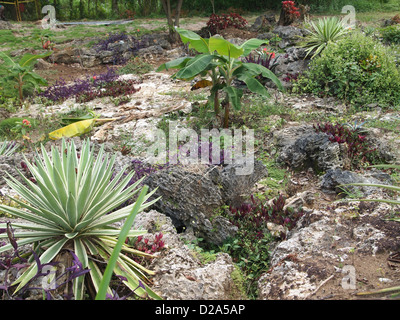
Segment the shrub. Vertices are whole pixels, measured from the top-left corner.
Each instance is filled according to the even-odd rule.
[[[323,132],[327,134],[331,142],[336,142],[340,144],[347,144],[347,155],[349,158],[351,163],[349,164],[354,168],[358,168],[363,165],[375,164],[379,161],[379,157],[376,148],[372,147],[366,136],[360,132],[358,128],[350,128],[345,125],[341,124],[333,124],[328,122],[323,125],[319,124],[313,126],[316,132]]]
[[[400,26],[396,24],[397,25],[394,25],[383,28],[380,29],[380,34],[382,38],[383,41],[387,44],[400,44]]]
[[[299,78],[294,88],[295,92],[306,92],[321,96],[334,96],[346,102],[356,106],[365,106],[372,103],[378,103],[384,107],[396,105],[399,103],[400,95],[400,75],[399,70],[396,66],[395,58],[392,50],[379,42],[358,32],[353,32],[348,36],[327,46],[320,56],[311,61],[309,69],[304,72]]]
[[[295,7],[295,2],[293,1],[283,1],[282,4],[282,10],[293,20],[300,17],[300,15],[299,8]]]
[[[241,29],[245,27],[247,25],[247,21],[237,13],[231,13],[227,14],[224,14],[220,15],[214,14],[211,15],[209,20],[207,23],[207,27],[212,36],[216,34],[220,31],[225,29],[229,27],[233,27],[237,29]]]

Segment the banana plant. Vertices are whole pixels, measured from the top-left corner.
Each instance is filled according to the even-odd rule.
[[[46,52],[46,53],[37,55],[33,54],[25,54],[17,63],[10,57],[4,53],[0,51],[0,57],[3,61],[0,70],[1,82],[7,85],[10,81],[13,85],[14,83],[18,91],[18,97],[22,106],[23,100],[23,89],[25,85],[30,85],[37,88],[41,85],[47,85],[47,81],[39,75],[37,73],[33,72],[33,68],[36,61],[41,58],[44,58],[52,54],[52,52]]]
[[[217,117],[219,116],[220,110],[219,92],[222,91],[226,94],[223,103],[225,110],[223,125],[226,129],[229,124],[229,114],[231,105],[238,111],[241,107],[241,99],[243,94],[243,90],[234,86],[232,82],[236,79],[244,82],[249,90],[264,97],[269,98],[270,96],[268,90],[255,78],[259,75],[269,79],[283,92],[283,86],[275,74],[268,69],[258,64],[244,62],[240,59],[249,55],[253,50],[258,48],[262,45],[268,43],[268,41],[253,38],[248,40],[238,47],[221,37],[217,36],[208,38],[203,38],[192,31],[176,28],[184,44],[189,43],[189,49],[193,49],[198,52],[198,55],[191,57],[183,57],[165,63],[160,66],[157,71],[172,69],[179,69],[172,78],[183,80],[191,80],[199,76],[203,78],[207,76],[211,78],[211,86],[209,99],[210,103],[214,105],[214,110]]]

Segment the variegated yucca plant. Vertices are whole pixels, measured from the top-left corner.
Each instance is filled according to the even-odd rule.
[[[67,143],[63,138],[60,151],[54,146],[49,153],[41,146],[42,157],[38,153],[33,164],[26,160],[26,164],[36,182],[32,182],[20,172],[23,183],[9,175],[6,183],[19,194],[19,198],[14,200],[22,209],[0,205],[0,210],[27,222],[13,222],[14,233],[18,246],[33,244],[32,248],[39,255],[41,264],[52,262],[64,249],[72,250],[80,260],[84,268],[89,268],[90,272],[75,279],[73,285],[74,296],[76,300],[83,299],[85,288],[84,276],[88,277],[97,291],[102,281],[104,268],[108,262],[118,241],[121,230],[115,224],[129,217],[131,212],[140,211],[150,206],[159,199],[147,201],[154,191],[147,193],[142,200],[138,211],[134,204],[118,208],[138,192],[141,180],[131,185],[130,181],[134,172],[124,176],[126,167],[114,176],[113,169],[116,157],[107,155],[102,145],[96,156],[88,140],[83,143],[79,155],[73,141]],[[126,277],[125,284],[139,296],[159,299],[160,297],[145,284],[150,282],[148,277],[155,273],[132,260],[131,255],[147,255],[124,243],[118,257],[113,271],[116,275]],[[37,271],[37,265],[32,257],[30,266],[12,285],[18,285],[16,292],[29,282]],[[146,230],[129,230],[127,237],[135,237],[145,234]],[[13,249],[12,243],[0,247],[0,253]],[[6,228],[5,224],[0,224],[0,228]],[[0,234],[4,239],[7,234]]]
[[[19,147],[19,145],[18,144],[6,141],[2,142],[0,142],[0,155],[10,156],[11,155],[16,152]]]

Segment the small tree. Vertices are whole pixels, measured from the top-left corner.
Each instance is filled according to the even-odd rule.
[[[171,4],[171,0],[161,0],[162,5],[165,13],[166,13],[168,26],[169,30],[170,41],[173,43],[179,41],[179,36],[176,32],[175,27],[179,27],[179,21],[181,9],[183,1],[184,0],[177,0],[176,2],[177,4],[175,10],[175,18],[173,21],[173,14]]]
[[[34,64],[36,63],[38,59],[44,58],[52,54],[52,52],[47,52],[43,54],[37,55],[28,53],[23,56],[18,62],[14,62],[14,60],[3,52],[0,52],[0,59],[4,61],[0,66],[0,84],[6,87],[12,85],[18,92],[18,96],[21,106],[24,100],[23,93],[24,88],[30,87],[39,88],[40,85],[47,85],[47,81],[33,71]]]
[[[261,75],[265,78],[270,79],[280,90],[284,90],[282,84],[272,71],[259,64],[243,62],[242,58],[249,55],[251,51],[268,42],[267,40],[253,39],[249,39],[239,47],[220,37],[203,38],[193,32],[177,28],[179,34],[183,43],[189,43],[189,48],[196,50],[199,54],[194,57],[184,57],[162,64],[156,71],[161,71],[165,69],[177,69],[179,70],[173,77],[184,80],[191,80],[198,76],[204,77],[209,76],[211,85],[209,100],[214,106],[214,111],[218,118],[220,110],[219,93],[221,91],[225,93],[225,98],[222,102],[224,109],[224,114],[223,127],[228,128],[230,108],[232,105],[237,111],[241,106],[241,98],[243,94],[243,90],[233,85],[233,80],[237,79],[243,82],[249,90],[264,97],[270,97],[266,88],[257,80],[257,76]]]

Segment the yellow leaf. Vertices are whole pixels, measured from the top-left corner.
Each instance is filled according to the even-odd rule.
[[[90,132],[96,120],[97,119],[90,119],[88,120],[84,120],[73,123],[62,128],[56,130],[50,133],[49,134],[49,138],[53,140],[57,140],[62,138],[65,137],[73,137],[81,135]]]
[[[202,88],[209,87],[207,86],[212,86],[212,81],[206,80],[201,80],[197,82],[195,82],[197,83],[193,85],[191,89],[192,91],[195,90]]]

